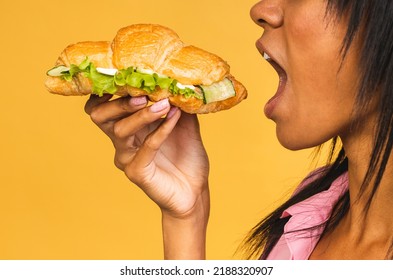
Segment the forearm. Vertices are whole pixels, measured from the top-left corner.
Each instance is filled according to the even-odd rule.
[[[205,259],[206,241],[206,233],[210,206],[208,190],[206,193],[200,197],[193,211],[184,217],[174,217],[163,210],[162,217],[164,252],[164,259]]]

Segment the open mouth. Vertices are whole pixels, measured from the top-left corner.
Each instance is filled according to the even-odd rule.
[[[270,64],[277,73],[279,78],[279,81],[277,90],[273,97],[269,100],[265,106],[265,115],[269,118],[271,118],[273,111],[281,96],[284,91],[285,87],[287,83],[287,74],[283,67],[277,62],[271,54],[266,51],[266,50],[258,40],[256,45],[259,51],[262,55],[265,60]]]
[[[284,86],[285,86],[287,79],[287,75],[284,69],[274,60],[265,52],[262,53],[264,59],[269,63],[270,63],[277,73],[279,77],[279,84],[278,91],[276,94],[282,91]]]

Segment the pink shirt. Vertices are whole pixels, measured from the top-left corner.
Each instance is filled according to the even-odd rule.
[[[333,208],[337,202],[344,194],[348,188],[348,174],[344,173],[333,182],[330,188],[288,208],[282,214],[281,218],[291,216],[284,228],[283,234],[267,258],[269,260],[307,260],[316,246],[325,227],[317,227],[311,230],[296,231],[303,229],[319,225],[325,222],[330,218]],[[300,189],[316,177],[311,176],[297,188]]]

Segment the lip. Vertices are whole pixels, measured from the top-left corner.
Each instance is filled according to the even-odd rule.
[[[258,50],[267,62],[270,63],[273,68],[277,73],[279,77],[279,82],[277,90],[273,97],[269,99],[265,106],[264,111],[265,114],[267,118],[272,119],[273,117],[273,112],[276,107],[278,103],[280,98],[284,92],[287,81],[287,74],[283,67],[280,64],[275,58],[275,55],[268,50],[259,39],[256,43],[256,46]],[[265,55],[266,55],[270,58],[265,59]]]

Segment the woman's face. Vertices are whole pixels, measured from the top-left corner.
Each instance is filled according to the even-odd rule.
[[[326,12],[326,0],[262,0],[251,9],[251,18],[264,29],[263,36],[255,43],[258,49],[277,71],[279,75],[279,84],[277,92],[268,102],[265,107],[265,115],[276,123],[277,129],[277,136],[282,145],[290,149],[302,149],[319,145],[335,136],[342,136],[349,128],[356,95],[356,87],[358,74],[357,65],[357,44],[355,39],[346,57],[342,61],[341,50],[346,30],[345,19],[339,20],[335,18],[330,19]]]

